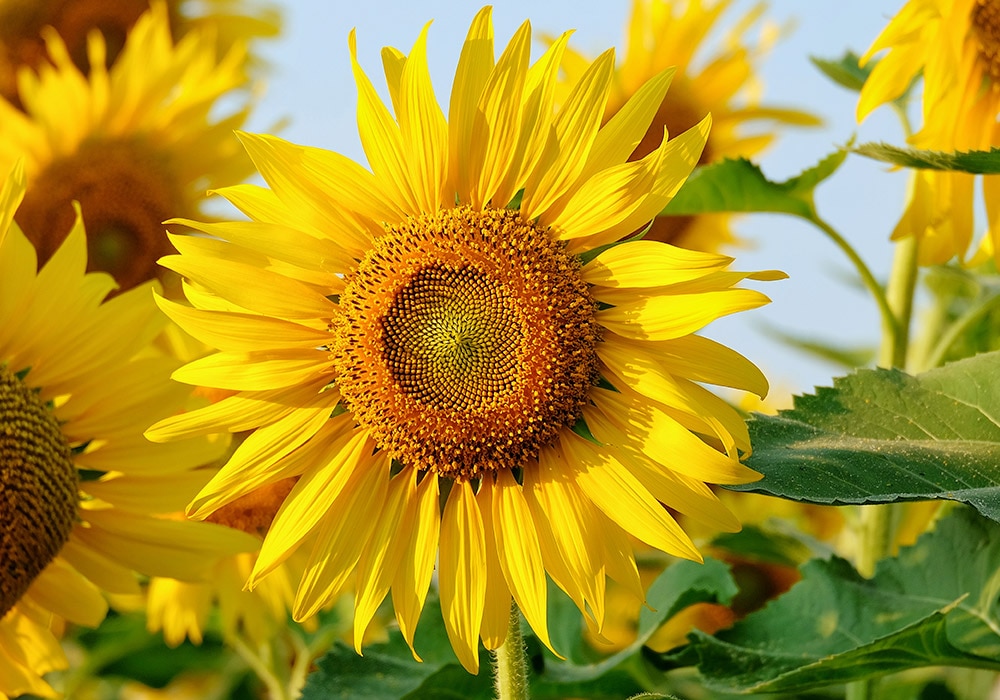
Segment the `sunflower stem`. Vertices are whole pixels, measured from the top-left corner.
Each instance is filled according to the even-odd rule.
[[[835,229],[818,215],[814,215],[808,219],[822,231],[837,245],[855,267],[861,281],[871,294],[879,309],[882,321],[883,335],[883,348],[887,341],[895,347],[899,333],[899,321],[890,304],[887,293],[876,279],[868,266],[846,239]]]
[[[891,273],[885,293],[889,317],[883,319],[883,333],[879,356],[879,365],[886,368],[904,368],[906,364],[914,296],[918,274],[918,241],[916,237],[910,237],[899,242],[895,248]],[[896,532],[903,513],[903,504],[862,505],[858,514],[856,567],[859,573],[869,578],[874,575],[878,562],[892,553]],[[867,700],[875,696],[875,679],[867,679],[847,684],[846,700]]]
[[[292,700],[292,697],[284,683],[280,680],[268,662],[260,654],[256,652],[237,634],[226,636],[226,641],[254,673],[265,686],[268,692],[268,697],[274,700]]]
[[[521,627],[521,615],[517,604],[512,600],[507,634],[503,643],[492,652],[494,671],[494,685],[497,700],[528,700],[530,696],[526,652]]]

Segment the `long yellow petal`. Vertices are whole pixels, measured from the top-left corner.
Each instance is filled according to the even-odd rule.
[[[448,178],[448,128],[443,114],[434,94],[427,63],[426,44],[429,23],[424,26],[403,68],[400,83],[398,116],[401,138],[407,155],[409,180],[412,184],[419,211],[434,212],[444,206],[451,206],[452,202],[447,200],[445,189]]]
[[[470,485],[467,481],[454,482],[442,518],[440,541],[439,582],[442,612],[448,637],[459,660],[468,672],[475,674],[479,671],[478,642],[485,604],[486,576],[486,558],[483,520]]]
[[[362,145],[373,172],[389,195],[394,206],[405,214],[415,214],[419,212],[418,200],[411,186],[404,156],[405,150],[399,128],[378,96],[373,86],[358,62],[355,30],[351,30],[349,37],[349,44],[353,72],[358,92],[357,122]]]
[[[530,510],[523,494],[521,485],[517,483],[510,470],[501,470],[497,476],[494,492],[492,516],[497,550],[502,568],[510,590],[526,619],[540,640],[555,653],[548,636],[546,610],[546,580],[540,545]]]
[[[473,190],[473,162],[481,162],[482,156],[478,153],[484,146],[471,138],[476,120],[483,118],[478,109],[480,97],[494,64],[494,50],[492,18],[492,7],[486,5],[478,12],[473,20],[462,48],[453,83],[449,111],[449,165],[452,188],[463,200]]]
[[[480,635],[486,648],[492,650],[497,648],[503,643],[507,636],[511,615],[511,595],[497,551],[498,547],[495,523],[493,515],[493,503],[495,488],[492,484],[484,484],[480,487],[477,497],[479,509],[483,516],[486,551],[486,579],[485,604]]]
[[[639,240],[624,242],[609,248],[598,255],[581,269],[581,277],[588,283],[612,288],[627,287],[625,288],[662,286],[688,281],[727,267],[734,260],[728,256],[685,249],[656,241]]]
[[[438,476],[427,473],[418,485],[416,498],[412,500],[399,530],[406,535],[405,552],[392,584],[392,599],[396,617],[402,635],[410,647],[415,659],[420,660],[413,646],[413,638],[431,580],[438,549],[440,530],[440,514]]]
[[[218,353],[193,361],[175,371],[171,377],[177,381],[188,384],[240,391],[255,391],[279,389],[311,381],[318,375],[329,373],[329,361],[323,352],[311,349],[275,350],[235,353]]]
[[[354,642],[356,651],[360,654],[365,632],[378,607],[388,592],[408,540],[400,526],[416,495],[416,472],[411,468],[389,480],[385,506],[369,541],[358,562],[354,615]]]

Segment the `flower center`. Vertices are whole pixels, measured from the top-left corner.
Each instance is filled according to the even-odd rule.
[[[70,448],[55,417],[38,396],[4,365],[0,365],[0,618],[14,606],[32,582],[58,553],[68,538],[76,519],[78,502],[78,477]]]
[[[74,155],[51,163],[32,183],[15,217],[27,236],[35,244],[42,264],[56,251],[70,230],[75,219],[73,200],[80,201],[88,242],[88,271],[102,270],[113,275],[122,289],[127,289],[156,276],[159,271],[156,260],[172,251],[162,223],[168,217],[184,214],[181,197],[169,164],[156,157],[138,141],[112,141],[87,143]]]
[[[588,390],[597,378],[595,305],[579,275],[579,263],[543,230],[523,221],[517,211],[492,209],[481,212],[462,207],[406,220],[376,241],[351,277],[340,301],[341,315],[330,324],[335,337],[330,347],[339,389],[355,419],[401,464],[459,479],[477,478],[486,472],[520,467],[561,430],[579,419]]]
[[[984,61],[988,72],[994,82],[1000,82],[1000,0],[977,0],[972,13],[971,23],[974,35],[979,45],[980,54]]]

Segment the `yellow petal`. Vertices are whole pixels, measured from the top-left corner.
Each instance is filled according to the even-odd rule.
[[[525,618],[540,640],[555,653],[550,641],[547,629],[546,604],[546,580],[539,541],[528,505],[520,487],[509,470],[501,470],[497,476],[492,503],[492,515],[497,551],[502,569],[509,588]]]
[[[507,584],[497,551],[498,548],[493,515],[493,504],[494,487],[482,485],[477,496],[479,509],[483,516],[486,551],[486,579],[485,604],[480,635],[486,648],[492,650],[498,648],[506,638],[511,618],[511,594]]]
[[[381,516],[377,520],[375,529],[357,565],[357,579],[354,615],[354,642],[356,651],[360,654],[365,632],[378,607],[388,592],[408,540],[400,526],[416,495],[416,470],[409,469],[389,480],[385,507]]]
[[[253,585],[284,561],[299,545],[329,514],[335,501],[354,482],[356,473],[370,470],[373,444],[367,430],[357,430],[352,433],[342,434],[337,441],[327,446],[328,458],[316,464],[302,474],[276,514],[265,538],[248,585]],[[325,508],[316,508],[317,503],[325,504]]]
[[[389,478],[390,461],[384,451],[372,456],[370,452],[373,445],[369,445],[369,452],[363,457],[365,463],[351,475],[350,481],[334,501],[319,501],[330,503],[330,510],[319,525],[309,558],[299,586],[293,608],[293,615],[298,622],[307,619],[331,603],[352,576],[358,561],[373,531],[384,516],[385,499]]]
[[[476,151],[484,146],[471,138],[475,120],[483,118],[478,111],[479,100],[494,64],[493,28],[491,19],[492,7],[486,5],[478,12],[473,20],[462,48],[453,84],[449,109],[449,164],[453,189],[463,198],[472,191],[473,184],[471,163],[481,161]]]
[[[74,623],[94,627],[100,624],[107,614],[108,605],[99,588],[61,558],[57,557],[49,563],[35,579],[26,593],[37,605]]]
[[[589,499],[609,518],[638,539],[665,552],[700,562],[702,557],[684,532],[662,506],[638,481],[631,473],[608,453],[574,434],[562,434],[559,443],[568,461],[576,471],[576,482]]]
[[[278,350],[235,353],[221,352],[198,359],[176,370],[171,376],[174,380],[188,384],[240,391],[256,391],[280,389],[311,382],[319,375],[330,373],[329,361],[324,352],[312,349]]]
[[[406,541],[403,558],[396,572],[392,585],[392,599],[396,617],[402,635],[410,647],[415,659],[421,661],[413,646],[413,638],[431,580],[438,549],[440,529],[440,514],[438,477],[428,472],[418,486],[416,498],[412,499],[400,529]]]
[[[427,63],[426,42],[429,23],[424,26],[403,68],[400,82],[398,119],[401,137],[407,156],[409,176],[420,212],[432,212],[453,203],[446,199],[445,191],[448,175],[448,128],[443,114],[434,94]]]
[[[486,576],[485,538],[483,520],[470,485],[467,481],[454,482],[442,518],[440,539],[439,584],[442,612],[448,637],[459,660],[467,671],[476,675],[479,669],[478,642],[485,604]]]
[[[612,288],[657,287],[688,281],[725,268],[734,260],[725,255],[689,250],[656,241],[636,240],[613,246],[602,252],[581,269],[581,277],[588,283]]]
[[[759,307],[771,302],[767,296],[754,290],[736,288],[719,291],[690,294],[665,294],[654,296],[636,296],[636,300],[596,312],[596,319],[603,326],[625,337],[646,340],[671,340],[698,331],[709,323],[726,315]]]

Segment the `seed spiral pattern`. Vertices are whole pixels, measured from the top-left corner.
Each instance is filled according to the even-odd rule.
[[[1000,82],[1000,0],[977,0],[972,13],[972,25],[975,37],[978,42],[980,54],[993,81]]]
[[[334,339],[329,346],[341,395],[360,426],[370,429],[379,448],[387,451],[400,463],[459,479],[477,478],[490,471],[520,467],[559,432],[579,419],[588,391],[597,378],[595,304],[579,274],[580,265],[546,231],[522,220],[517,211],[501,209],[478,211],[461,207],[412,218],[387,230],[352,273],[340,302],[340,315],[330,324]]]
[[[71,451],[56,419],[34,391],[28,387],[5,366],[0,365],[0,618],[13,607],[29,587],[32,582],[58,553],[68,538],[76,519],[78,503],[78,477]]]

